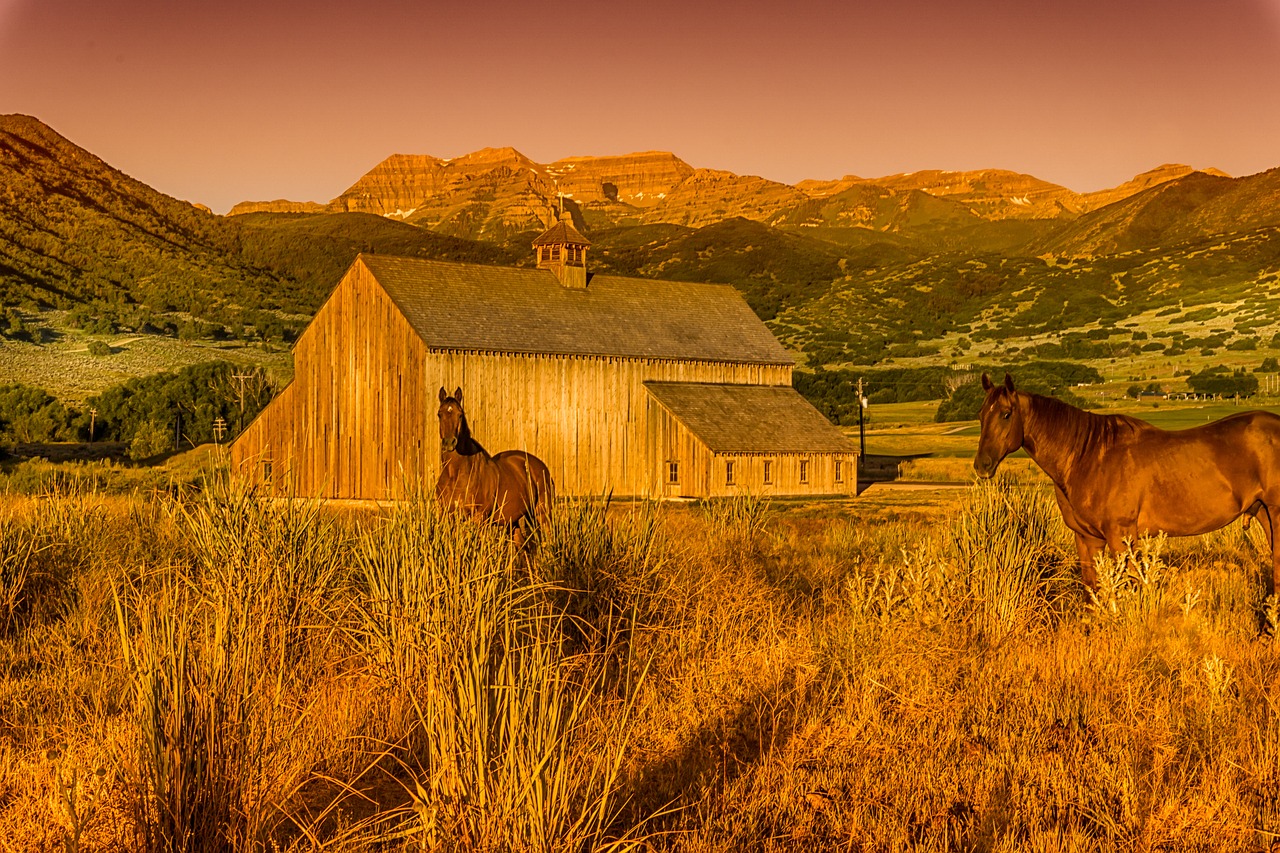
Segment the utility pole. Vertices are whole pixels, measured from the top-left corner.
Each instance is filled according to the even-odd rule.
[[[90,434],[90,443],[94,442],[97,409],[95,407],[91,407],[90,412],[91,417]]]
[[[859,377],[858,382],[857,393],[859,408],[859,430],[860,446],[859,465],[863,467],[866,454],[865,437],[865,411],[869,402],[864,394],[863,378]]]
[[[226,420],[220,416],[213,421],[213,433],[216,444],[220,444],[223,436],[226,431]]]
[[[253,374],[241,371],[238,371],[232,374],[232,378],[238,381],[239,385],[239,416],[238,431],[243,431],[244,426],[243,419],[244,411],[245,383]]]

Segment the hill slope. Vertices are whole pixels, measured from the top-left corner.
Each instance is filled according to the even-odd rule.
[[[93,301],[143,305],[160,312],[177,311],[216,320],[233,308],[277,309],[293,313],[312,313],[356,254],[362,251],[512,264],[518,259],[503,247],[454,238],[368,214],[306,215],[257,214],[226,219],[156,191],[117,170],[29,116],[0,115],[0,304],[32,303],[63,309]]]
[[[981,347],[1067,358],[1124,358],[1139,352],[1202,353],[1257,346],[1280,328],[1272,300],[1280,287],[1280,169],[1240,179],[1164,166],[1108,194],[1071,197],[1061,187],[1013,172],[919,173],[869,181],[855,177],[795,186],[689,166],[674,156],[654,151],[617,158],[570,158],[543,166],[510,149],[489,149],[451,161],[406,155],[389,158],[321,212],[249,213],[223,218],[140,184],[27,116],[3,116],[0,127],[0,302],[63,308],[108,302],[200,317],[237,329],[259,325],[244,309],[290,314],[295,325],[315,310],[357,252],[515,265],[532,263],[528,244],[562,202],[592,241],[591,269],[667,279],[733,283],[790,348],[811,364],[873,364],[887,359],[937,363]],[[159,330],[177,335],[180,323],[165,321]]]

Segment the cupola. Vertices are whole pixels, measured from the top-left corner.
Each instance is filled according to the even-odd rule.
[[[582,289],[587,288],[586,256],[590,242],[577,231],[568,212],[561,212],[559,221],[532,242],[538,269],[548,269],[554,272],[562,285],[569,288]]]

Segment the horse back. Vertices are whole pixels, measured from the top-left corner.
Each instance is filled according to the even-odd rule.
[[[1280,415],[1262,411],[1249,411],[1236,414],[1196,427],[1168,433],[1172,440],[1200,446],[1213,456],[1225,459],[1240,458],[1247,459],[1268,467],[1276,467],[1276,473],[1280,476]]]
[[[493,457],[502,472],[502,483],[505,491],[519,493],[525,497],[527,511],[532,511],[540,505],[551,501],[553,488],[549,469],[539,458],[524,450],[509,450],[500,453]]]

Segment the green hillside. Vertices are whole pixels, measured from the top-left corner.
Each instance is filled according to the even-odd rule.
[[[477,263],[513,265],[526,260],[525,254],[502,246],[443,235],[392,219],[365,213],[319,214],[261,214],[240,215],[225,222],[236,231],[238,257],[253,266],[268,270],[279,280],[293,285],[295,300],[302,311],[309,314],[315,311],[357,255],[361,252]]]
[[[825,295],[779,314],[775,326],[781,339],[815,363],[875,364],[886,358],[963,358],[971,345],[1033,352],[1043,358],[1101,359],[1154,351],[1170,355],[1262,341],[1280,320],[1274,300],[1280,285],[1280,229],[1268,228],[1161,251],[1133,252],[1090,259],[939,255],[911,263],[888,266],[841,279]]]
[[[0,304],[64,309],[90,303],[143,306],[155,313],[176,312],[218,323],[235,322],[229,313],[237,309],[274,310],[298,315],[312,313],[359,251],[493,263],[515,263],[517,257],[501,247],[437,234],[404,223],[366,214],[301,215],[261,214],[225,218],[164,195],[120,172],[30,117],[0,115]]]
[[[1060,205],[1061,215],[1001,217],[1039,202],[1025,195],[1035,179],[995,172],[965,179],[964,196],[938,178],[919,190],[920,176],[901,176],[902,187],[843,181],[813,190],[827,193],[772,210],[765,221],[735,217],[696,227],[672,224],[619,224],[589,206],[566,202],[591,242],[592,270],[645,277],[733,284],[809,368],[924,367],[971,363],[979,358],[1058,360],[1113,366],[1108,372],[1171,376],[1227,359],[1236,369],[1280,348],[1280,316],[1273,306],[1280,286],[1280,169],[1240,179],[1194,172],[1114,195],[1119,201],[1081,215]],[[511,265],[530,264],[532,232],[494,231],[492,243],[450,236],[458,222],[435,229],[367,213],[259,213],[224,218],[146,187],[27,116],[0,116],[0,372],[32,384],[74,362],[76,379],[50,375],[46,384],[86,396],[103,382],[216,356],[287,371],[286,348],[359,252]],[[743,187],[735,175],[705,171],[701,185]],[[438,210],[464,209],[475,186],[456,199],[440,198]],[[692,198],[704,213],[717,209],[715,200]],[[497,195],[490,216],[504,217]],[[183,347],[198,340],[208,353]],[[788,199],[806,195],[790,187]]]
[[[819,296],[844,274],[844,253],[836,246],[804,235],[787,232],[751,220],[735,218],[694,230],[675,226],[646,226],[644,241],[632,239],[632,229],[619,229],[591,236],[593,267],[604,271],[653,278],[735,284],[759,316],[770,320],[782,307],[804,303]]]

